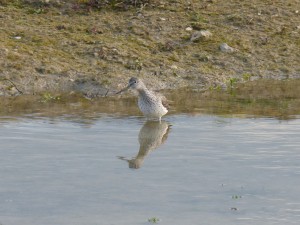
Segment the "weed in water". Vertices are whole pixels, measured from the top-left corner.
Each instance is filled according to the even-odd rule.
[[[208,90],[211,91],[215,91],[220,92],[222,90],[222,86],[220,85],[211,86],[213,85],[209,86]]]
[[[249,73],[245,73],[242,75],[244,80],[247,81],[249,81],[253,75]]]
[[[156,217],[151,217],[153,218],[149,218],[148,221],[148,222],[153,223],[157,223],[161,220],[160,219]]]
[[[239,195],[234,195],[233,194],[232,199],[241,199],[243,197]]]
[[[229,88],[232,89],[233,89],[237,82],[239,81],[238,78],[230,78],[228,82],[229,84]]]
[[[44,93],[42,96],[42,98],[41,102],[46,103],[52,101],[59,101],[60,99],[60,97],[58,96],[54,96],[50,93]]]

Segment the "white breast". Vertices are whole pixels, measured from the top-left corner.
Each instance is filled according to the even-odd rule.
[[[159,118],[166,114],[168,111],[162,104],[161,99],[160,99],[153,95],[149,95],[145,96],[139,96],[138,101],[138,105],[143,114],[147,117],[155,118]]]

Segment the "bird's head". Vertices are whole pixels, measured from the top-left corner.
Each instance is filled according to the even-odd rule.
[[[145,86],[143,82],[140,79],[133,77],[131,78],[130,79],[128,83],[128,86],[125,88],[116,93],[117,94],[118,94],[127,90],[131,88],[132,89],[137,90],[141,90],[145,88]]]

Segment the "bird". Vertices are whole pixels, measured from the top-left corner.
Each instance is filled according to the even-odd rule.
[[[133,77],[129,79],[128,86],[125,88],[117,92],[116,94],[119,94],[131,88],[132,89],[137,91],[138,93],[138,106],[140,110],[148,120],[152,118],[157,119],[161,122],[161,117],[168,113],[169,106],[167,102],[167,99],[162,95],[149,90],[146,86],[141,79]]]

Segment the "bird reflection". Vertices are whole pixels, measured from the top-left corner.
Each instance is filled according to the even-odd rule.
[[[157,148],[166,141],[171,125],[164,121],[158,122],[160,121],[150,121],[150,120],[145,122],[139,133],[138,139],[139,141],[140,146],[139,151],[136,156],[131,159],[127,159],[124,157],[117,157],[120,159],[128,162],[129,166],[129,168],[138,169],[142,166],[146,156],[151,152]]]

